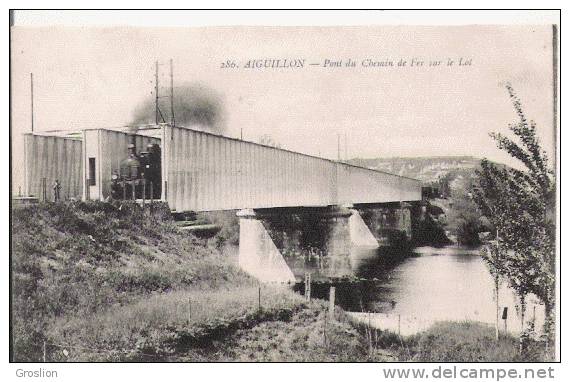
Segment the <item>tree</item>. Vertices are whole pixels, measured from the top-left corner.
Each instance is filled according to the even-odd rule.
[[[260,144],[277,148],[281,148],[281,145],[275,141],[274,140],[269,134],[265,134],[261,136],[260,135],[259,142]]]
[[[482,252],[484,261],[485,261],[493,278],[494,284],[494,294],[496,314],[495,329],[495,336],[497,341],[499,338],[499,290],[501,282],[501,276],[504,272],[502,260],[504,256],[501,249],[498,234],[495,245],[488,245],[484,247]]]
[[[536,123],[527,120],[520,101],[509,83],[506,87],[518,117],[518,122],[509,126],[510,131],[515,135],[516,140],[498,133],[490,134],[499,147],[524,165],[523,171],[513,168],[500,168],[485,159],[481,161],[481,169],[478,173],[479,183],[474,189],[475,200],[481,211],[492,223],[498,231],[501,243],[505,248],[497,269],[519,296],[521,311],[521,326],[524,321],[526,296],[530,293],[534,294],[544,303],[547,319],[545,323],[545,332],[551,336],[553,331],[555,299],[555,189],[554,172],[550,169],[546,152],[542,150],[536,131]]]
[[[471,190],[473,186],[473,181],[470,175],[466,173],[456,177],[454,181],[454,187],[450,187],[449,198],[452,204],[449,210],[447,218],[447,227],[456,235],[458,244],[472,246],[476,246],[481,244],[478,233],[482,231],[481,214],[473,200]]]

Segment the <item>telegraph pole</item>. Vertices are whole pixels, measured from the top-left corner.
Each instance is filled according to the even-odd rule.
[[[348,147],[347,138],[347,134],[346,131],[344,136],[345,140],[345,158],[344,158],[346,162],[348,159]]]
[[[158,125],[159,121],[159,96],[158,91],[159,87],[158,70],[158,61],[156,61],[155,64],[155,124]]]
[[[495,286],[496,312],[495,333],[496,341],[500,340],[499,339],[499,275],[497,269],[500,253],[499,234],[499,230],[497,227],[496,234],[496,248],[497,252],[495,260],[496,265],[495,266],[495,273],[494,278]]]
[[[34,128],[34,94],[33,77],[33,73],[30,73],[30,77],[31,95],[31,131],[33,134]]]
[[[171,126],[175,126],[174,102],[173,78],[173,61],[174,60],[170,59],[170,84],[171,112]]]
[[[27,141],[24,135],[24,192],[27,197],[28,193],[28,184],[29,182],[27,168],[28,168],[27,163],[28,163],[27,152]],[[34,96],[33,77],[33,73],[30,73],[30,85],[31,95],[30,99],[31,113],[31,133],[35,132],[34,131]]]

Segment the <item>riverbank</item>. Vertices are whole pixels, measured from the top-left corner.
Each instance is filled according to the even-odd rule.
[[[470,321],[455,322],[447,321],[441,321],[434,324],[426,330],[414,335],[401,338],[392,332],[381,332],[376,340],[377,345],[384,351],[392,352],[399,361],[406,362],[535,362],[554,361],[554,356],[545,347],[543,342],[528,340],[521,353],[519,339],[511,334],[505,335],[501,333],[498,342],[495,338],[495,329],[487,324]]]
[[[501,335],[499,341],[495,340],[493,327],[475,322],[438,322],[428,329],[415,335],[401,337],[391,331],[371,330],[368,326],[355,324],[342,310],[337,310],[334,321],[329,320],[325,304],[321,301],[314,301],[285,319],[267,321],[253,327],[241,329],[219,341],[214,341],[206,347],[196,347],[172,356],[167,360],[181,362],[224,362],[228,361],[249,362],[255,361],[268,362],[536,362],[553,361],[553,356],[545,352],[544,344],[537,342],[528,342],[521,354],[519,350],[519,339],[512,335]]]
[[[12,361],[43,361],[66,361],[115,361],[208,360],[219,359],[218,344],[234,341],[246,334],[265,333],[267,338],[276,338],[286,332],[314,334],[315,328],[323,323],[325,303],[317,301],[308,304],[302,296],[285,287],[262,285],[238,269],[235,258],[226,255],[215,238],[208,241],[179,231],[172,220],[167,206],[158,203],[144,210],[132,203],[73,202],[69,203],[33,205],[12,210]],[[327,350],[309,353],[283,351],[285,361],[294,354],[297,360],[348,360],[358,356],[361,339],[355,329],[347,323],[329,324]],[[263,354],[263,346],[252,343],[250,360],[274,359]],[[241,360],[245,353],[226,345],[224,359]],[[343,345],[334,348],[335,338]],[[309,344],[295,340],[300,347]]]

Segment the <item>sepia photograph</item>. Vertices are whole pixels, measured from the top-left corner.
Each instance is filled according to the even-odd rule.
[[[406,363],[552,363],[560,361],[559,131],[560,11],[545,12],[548,17],[496,22],[469,21],[470,11],[455,11],[465,17],[455,23],[432,21],[430,11],[419,12],[427,22],[382,22],[383,11],[365,11],[365,23],[318,23],[318,13],[305,12],[302,21],[278,22],[191,24],[201,13],[180,11],[179,20],[188,20],[188,26],[131,25],[119,11],[75,11],[72,25],[34,23],[45,11],[10,11],[10,263],[10,363],[37,363],[18,369],[19,377],[53,377],[58,363],[201,363],[205,362],[318,363],[341,362]],[[114,21],[111,25],[82,24],[80,15],[100,16],[107,12]],[[164,11],[132,11],[130,17],[166,19]],[[545,368],[517,378],[534,379]],[[338,20],[351,11],[336,11]]]

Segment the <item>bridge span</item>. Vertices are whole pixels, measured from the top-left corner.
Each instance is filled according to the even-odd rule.
[[[141,154],[150,143],[160,146],[160,173],[153,188],[160,189],[160,199],[167,202],[174,212],[310,206],[324,206],[369,203],[407,202],[421,200],[421,184],[418,180],[251,142],[182,127],[174,127],[165,124],[150,128],[139,129],[136,134],[108,129],[90,129],[65,136],[50,134],[25,134],[26,195],[42,196],[46,183],[50,194],[53,183],[58,180],[62,188],[62,198],[76,198],[105,200],[112,196],[113,176],[120,174],[122,162],[128,157],[128,144],[133,142],[137,154]]]
[[[348,254],[348,245],[375,246],[391,237],[411,239],[414,215],[419,216],[417,202],[421,200],[421,182],[413,179],[282,149],[196,130],[163,124],[128,132],[108,129],[90,129],[71,134],[25,134],[25,196],[35,196],[44,201],[77,198],[86,200],[131,199],[158,199],[167,202],[172,212],[231,210],[239,210],[240,232],[239,265],[246,271],[262,281],[292,282],[296,281],[274,240],[276,223],[290,221],[286,215],[309,222],[300,229],[320,232],[328,254]]]
[[[306,206],[323,206],[362,203],[382,203],[421,200],[421,183],[417,180],[281,149],[184,128],[166,126],[162,129],[164,186],[165,190],[164,198],[173,210],[182,211],[191,210],[195,211]]]

